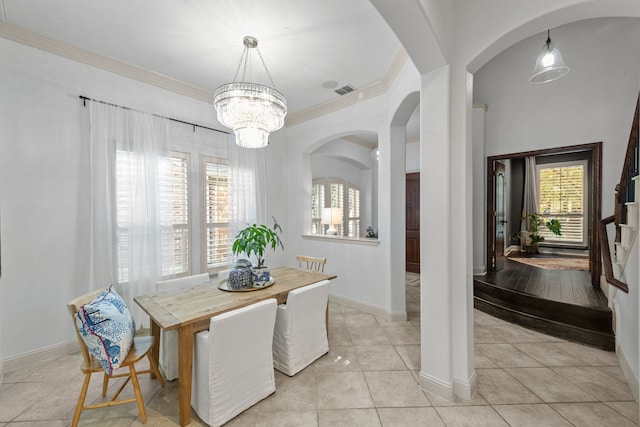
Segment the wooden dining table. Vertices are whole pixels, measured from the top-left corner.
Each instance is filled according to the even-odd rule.
[[[324,280],[336,278],[334,275],[288,267],[271,268],[271,275],[275,280],[274,284],[259,290],[230,292],[219,289],[216,283],[208,282],[186,289],[139,296],[133,299],[149,315],[151,322],[151,332],[155,339],[152,356],[157,363],[159,356],[160,330],[178,330],[179,385],[180,426],[187,426],[191,421],[191,393],[194,338],[196,333],[208,329],[211,317],[261,301],[275,297],[279,304],[286,303],[289,291]]]

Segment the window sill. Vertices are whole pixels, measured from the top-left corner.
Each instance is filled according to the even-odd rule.
[[[325,235],[307,234],[303,234],[302,237],[305,240],[310,240],[329,241],[339,243],[356,244],[370,246],[378,246],[380,242],[378,239],[363,238],[359,238],[339,236]]]

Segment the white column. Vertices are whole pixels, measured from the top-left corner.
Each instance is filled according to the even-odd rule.
[[[471,76],[463,70],[455,74],[448,65],[422,75],[421,110],[421,269],[421,364],[420,383],[423,388],[444,398],[452,399],[456,396],[470,400],[475,390],[477,381],[473,369],[473,322],[471,262],[472,258],[471,149]]]

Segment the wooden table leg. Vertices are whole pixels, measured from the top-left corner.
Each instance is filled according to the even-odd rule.
[[[151,357],[155,362],[157,367],[159,368],[159,358],[160,336],[160,328],[158,324],[151,318],[151,334],[154,338],[154,342],[151,353]],[[152,379],[155,378],[155,374],[151,371],[150,376]]]
[[[190,423],[191,411],[191,395],[192,373],[193,356],[194,334],[193,326],[186,326],[178,329],[179,347],[179,398],[180,420],[180,425],[185,426]]]

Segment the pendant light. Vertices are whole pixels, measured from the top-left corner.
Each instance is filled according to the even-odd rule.
[[[565,75],[569,72],[569,67],[564,64],[560,51],[556,48],[554,46],[550,38],[550,32],[548,29],[548,36],[545,44],[536,62],[533,74],[528,81],[532,84],[537,84],[550,82],[559,78]]]
[[[280,129],[284,124],[284,118],[287,112],[287,105],[285,97],[275,88],[245,81],[246,68],[250,58],[250,53],[253,48],[257,52],[272,86],[275,86],[261,54],[257,47],[258,41],[253,37],[247,36],[243,38],[244,49],[233,82],[222,85],[215,90],[213,102],[219,122],[229,128],[233,129],[237,145],[244,148],[261,148],[267,145],[270,132]],[[241,67],[243,71],[241,81],[236,81]]]

